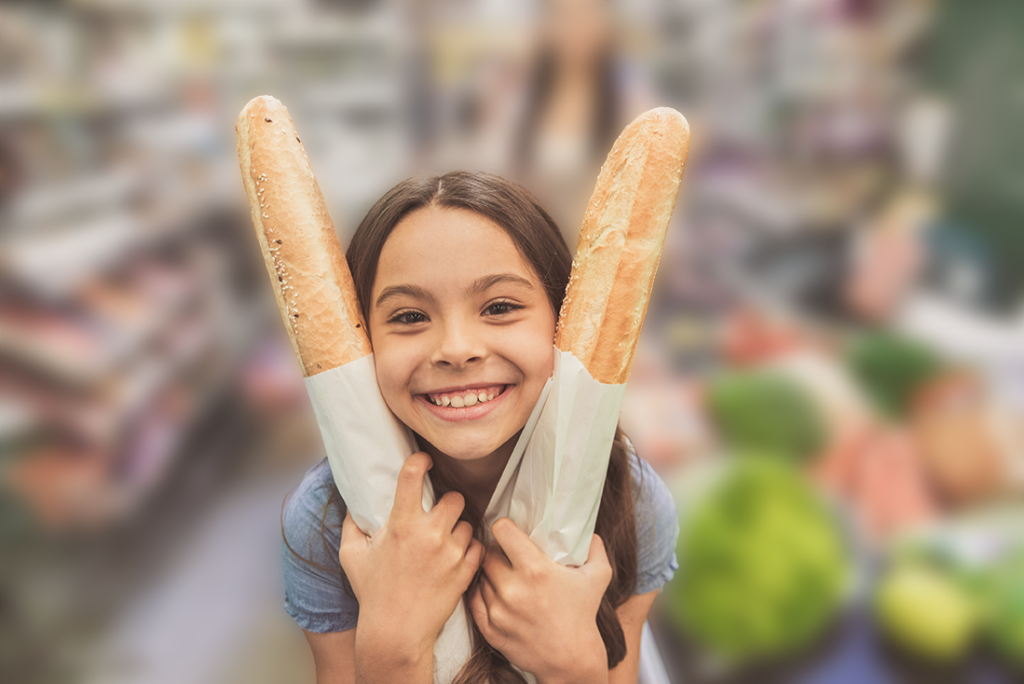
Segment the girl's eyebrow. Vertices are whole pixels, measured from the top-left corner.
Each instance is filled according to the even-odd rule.
[[[530,290],[534,290],[534,285],[528,280],[520,276],[510,273],[486,275],[478,279],[468,288],[467,293],[472,295],[481,293],[493,286],[500,283],[507,283],[521,286]]]
[[[479,294],[500,283],[507,283],[520,286],[530,290],[535,289],[533,284],[528,280],[513,273],[504,273],[483,276],[472,283],[467,289],[467,293],[471,295]],[[433,295],[423,288],[412,284],[401,284],[384,288],[374,304],[375,309],[382,307],[389,299],[400,296],[408,296],[412,298],[431,302],[435,301]]]
[[[402,284],[385,288],[378,297],[375,303],[375,308],[380,308],[389,299],[395,297],[404,295],[417,299],[433,302],[434,298],[428,291],[418,286],[410,284]]]

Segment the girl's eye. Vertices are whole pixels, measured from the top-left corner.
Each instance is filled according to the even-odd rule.
[[[388,321],[390,323],[396,323],[409,325],[423,322],[427,320],[425,315],[423,313],[415,311],[402,311],[391,317]]]
[[[504,316],[522,308],[522,306],[510,302],[502,301],[489,304],[485,309],[485,313],[492,316]]]

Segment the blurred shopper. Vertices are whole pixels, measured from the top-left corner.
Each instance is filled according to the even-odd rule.
[[[467,127],[474,158],[462,161],[471,166],[482,164],[492,170],[516,177],[536,193],[560,226],[570,249],[574,249],[579,225],[602,162],[622,128],[637,115],[652,105],[640,72],[628,65],[616,35],[614,6],[610,0],[544,0],[528,54],[517,66],[514,61],[491,58],[478,65],[478,82],[466,108],[472,113]]]
[[[622,128],[634,116],[645,108],[636,73],[631,75],[617,49],[613,23],[613,10],[609,0],[547,0],[525,106],[515,140],[514,159],[518,174],[537,192],[554,213],[571,248],[575,245],[579,224],[600,166]]]

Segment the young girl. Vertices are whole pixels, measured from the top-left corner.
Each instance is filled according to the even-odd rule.
[[[409,457],[399,476],[394,507],[385,525],[370,538],[362,533],[347,513],[325,459],[311,469],[283,507],[285,608],[303,629],[313,651],[318,683],[375,682],[425,684],[433,681],[433,646],[437,634],[465,595],[475,650],[455,680],[461,684],[523,682],[509,663],[534,674],[538,682],[636,682],[641,631],[654,597],[676,568],[673,551],[678,530],[674,505],[659,477],[637,456],[621,431],[616,434],[588,560],[579,568],[562,567],[550,559],[507,517],[491,526],[497,544],[484,551],[482,517],[519,435],[553,370],[555,322],[571,269],[571,257],[555,223],[524,188],[493,175],[455,172],[438,177],[409,179],[394,187],[371,209],[354,235],[347,257],[374,349],[378,386],[388,406],[415,434],[422,452]],[[429,475],[439,501],[429,513],[420,505],[423,480]]]

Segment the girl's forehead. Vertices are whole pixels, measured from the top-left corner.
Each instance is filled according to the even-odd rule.
[[[431,205],[414,211],[403,218],[393,230],[386,243],[419,238],[433,239],[439,236],[457,236],[464,237],[471,234],[481,232],[487,234],[499,233],[508,238],[505,230],[489,218],[474,211],[462,208]]]
[[[539,283],[539,279],[525,260],[506,231],[488,218],[469,210],[445,208],[431,206],[414,212],[400,221],[386,241],[380,255],[374,289],[382,288],[394,280],[407,281],[411,279],[428,280],[438,278],[451,279],[470,276],[481,271],[512,272]]]

